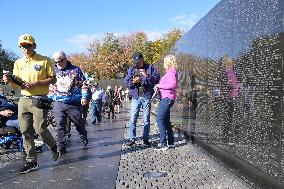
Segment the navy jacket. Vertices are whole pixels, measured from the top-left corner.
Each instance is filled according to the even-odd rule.
[[[5,123],[9,120],[13,120],[17,119],[17,111],[18,109],[16,104],[12,102],[9,102],[5,96],[0,95],[0,111],[9,110],[13,111],[15,113],[12,116],[8,117],[0,116],[0,127],[5,125]]]
[[[152,96],[154,92],[154,86],[158,83],[160,79],[160,75],[153,65],[145,63],[143,68],[149,76],[150,77],[141,76],[142,83],[137,85],[138,84],[134,85],[132,82],[132,80],[136,73],[136,69],[132,66],[128,69],[126,77],[125,76],[124,81],[127,87],[129,88],[130,92],[130,96],[134,99],[138,99],[139,86],[144,88],[143,97],[148,98],[146,99],[151,99]]]

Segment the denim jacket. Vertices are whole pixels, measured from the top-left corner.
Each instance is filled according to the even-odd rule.
[[[151,98],[154,93],[154,86],[158,83],[160,79],[160,75],[153,65],[145,63],[144,62],[143,70],[144,68],[146,72],[149,76],[148,77],[144,76],[141,76],[141,79],[142,83],[137,85],[132,83],[132,80],[136,73],[136,69],[132,66],[128,69],[126,77],[125,76],[124,81],[126,85],[130,90],[130,94],[133,99],[138,99],[139,95],[139,91],[141,88],[142,86],[143,90],[143,97],[148,98],[146,99],[151,99]]]

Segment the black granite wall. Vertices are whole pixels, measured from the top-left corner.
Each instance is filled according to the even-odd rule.
[[[177,55],[180,72],[179,79],[178,98],[172,111],[172,122],[186,130],[188,134],[192,134],[196,140],[226,152],[235,158],[253,167],[256,172],[262,172],[267,181],[275,179],[284,185],[284,132],[283,89],[284,67],[283,57],[284,53],[284,29],[283,25],[284,5],[283,0],[222,0],[202,19],[187,33],[178,41],[172,53]]]

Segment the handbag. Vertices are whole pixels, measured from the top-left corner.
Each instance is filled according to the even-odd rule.
[[[45,109],[50,110],[51,108],[51,106],[52,100],[47,98],[38,98],[32,97],[32,105],[40,109]]]

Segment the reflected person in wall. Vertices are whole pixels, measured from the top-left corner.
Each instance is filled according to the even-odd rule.
[[[189,92],[189,102],[190,108],[189,106],[190,113],[189,111],[190,118],[190,124],[189,122],[190,130],[190,140],[191,140],[193,144],[194,142],[195,128],[195,124],[197,112],[198,103],[198,99],[201,88],[201,86],[199,85],[195,85]]]
[[[224,100],[226,107],[225,111],[227,111],[228,118],[227,123],[229,125],[224,125],[224,129],[223,132],[225,141],[223,142],[233,144],[235,141],[235,126],[233,116],[234,118],[234,107],[238,107],[237,98],[239,94],[239,84],[235,72],[234,74],[233,66],[235,65],[235,61],[226,55],[225,56],[221,58],[220,63],[225,67],[222,71],[222,75],[219,79],[221,84],[221,95],[224,99]]]
[[[176,99],[176,91],[178,80],[176,57],[173,55],[169,55],[164,58],[164,67],[166,71],[165,75],[161,78],[160,82],[156,86],[159,92],[160,98],[159,106],[157,112],[157,123],[160,133],[160,144],[154,149],[161,150],[166,150],[169,148],[174,148],[174,136],[171,123],[170,120],[170,110],[174,103]]]

